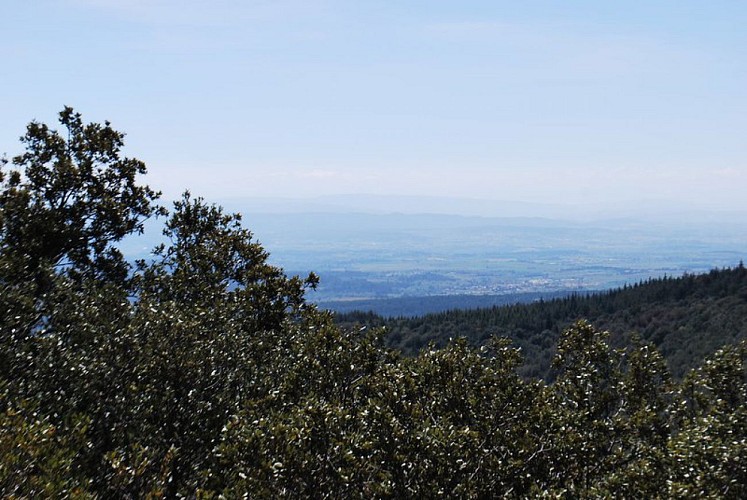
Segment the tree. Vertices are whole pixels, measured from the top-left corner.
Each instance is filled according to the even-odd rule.
[[[128,293],[127,279],[131,269],[115,244],[129,234],[142,231],[144,219],[164,212],[154,204],[160,194],[138,183],[138,176],[147,173],[142,161],[122,156],[123,134],[113,129],[108,122],[84,124],[80,115],[67,106],[59,114],[59,121],[65,129],[64,134],[51,129],[46,124],[31,122],[21,140],[27,150],[12,159],[12,168],[5,170],[8,161],[3,160],[0,170],[0,374],[34,373],[30,364],[37,358],[38,342],[28,342],[29,337],[46,335],[56,328],[69,331],[54,309],[65,304],[74,304],[84,282],[110,283],[107,292],[125,300]]]
[[[288,353],[277,349],[290,342],[295,331],[317,318],[316,310],[304,302],[305,288],[316,286],[317,278],[313,274],[304,279],[286,276],[281,269],[267,262],[268,254],[241,225],[239,214],[225,214],[221,208],[185,193],[174,205],[173,211],[165,225],[166,244],[158,247],[151,262],[139,262],[134,282],[137,297],[127,335],[134,340],[123,375],[126,381],[123,385],[124,398],[132,403],[123,408],[126,433],[142,436],[135,448],[122,447],[116,450],[118,462],[126,464],[146,450],[154,464],[168,463],[170,481],[165,491],[172,494],[205,486],[192,471],[209,469],[214,458],[213,450],[226,423],[248,401],[265,396],[277,381],[277,369],[285,363]]]
[[[159,194],[135,181],[146,170],[141,161],[121,157],[122,135],[106,125],[83,125],[80,116],[67,107],[59,116],[67,131],[67,139],[43,124],[31,123],[23,139],[28,151],[12,160],[17,168],[3,175],[0,197],[1,301],[10,306],[0,320],[3,362],[0,385],[8,388],[0,401],[0,412],[31,400],[50,428],[63,435],[72,415],[85,415],[87,444],[71,456],[70,470],[83,470],[94,490],[113,495],[191,491],[203,484],[192,471],[208,469],[223,425],[248,400],[263,396],[272,385],[287,352],[279,349],[301,325],[321,317],[304,301],[304,289],[316,286],[317,277],[287,277],[280,269],[267,263],[268,254],[240,224],[240,217],[186,194],[177,202],[164,230],[169,242],[156,249],[153,259],[140,262],[133,271],[115,245],[126,235],[141,230],[144,218],[167,211],[152,204]]]
[[[60,443],[75,438],[76,443],[84,432],[71,425],[77,414],[85,414],[87,438],[93,441],[90,446],[82,446],[71,453],[70,471],[100,462],[98,454],[111,431],[98,416],[111,412],[116,395],[116,363],[108,364],[122,352],[114,350],[129,319],[131,308],[129,301],[131,268],[115,245],[125,236],[142,231],[144,219],[165,212],[155,204],[159,194],[137,179],[147,171],[142,161],[122,156],[123,134],[114,130],[108,122],[84,124],[81,115],[66,106],[59,115],[62,133],[36,122],[30,123],[22,139],[26,152],[13,157],[10,169],[5,159],[0,166],[0,385],[6,386],[0,405],[7,413],[32,404],[46,427],[29,427],[53,430]]]
[[[5,295],[15,292],[17,304],[5,303],[12,315],[20,305],[28,314],[29,304],[33,306],[37,321],[47,314],[39,300],[53,288],[56,276],[61,275],[78,280],[84,277],[120,283],[126,280],[130,268],[114,244],[129,234],[142,232],[144,220],[153,215],[162,214],[163,209],[153,204],[160,194],[139,183],[137,177],[147,172],[144,163],[136,159],[122,156],[123,134],[113,129],[109,122],[84,124],[81,115],[68,106],[59,113],[59,121],[65,129],[65,134],[49,128],[46,124],[31,122],[21,140],[26,148],[26,152],[12,158],[13,169],[0,173],[0,279]],[[39,324],[33,320],[23,325],[27,333]]]

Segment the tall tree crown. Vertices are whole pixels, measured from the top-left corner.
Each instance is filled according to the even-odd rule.
[[[59,114],[59,122],[65,129],[62,133],[38,122],[31,122],[21,140],[27,150],[12,159],[13,168],[1,177],[0,196],[0,234],[3,255],[22,260],[25,268],[34,273],[46,266],[64,268],[69,275],[87,275],[101,279],[120,280],[128,273],[122,254],[112,245],[130,233],[142,232],[144,219],[164,211],[154,204],[160,194],[138,182],[138,176],[147,173],[144,162],[122,155],[124,134],[113,129],[109,122],[84,124],[80,114],[66,106]]]

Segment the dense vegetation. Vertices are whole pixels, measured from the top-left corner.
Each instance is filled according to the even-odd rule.
[[[0,205],[0,494],[4,497],[279,497],[528,497],[746,497],[747,488],[747,343],[725,347],[678,383],[673,382],[658,351],[638,338],[621,350],[610,349],[606,334],[585,322],[574,323],[560,335],[554,362],[557,376],[552,384],[524,379],[518,373],[520,354],[507,340],[493,339],[478,349],[461,340],[408,357],[385,347],[381,329],[342,329],[304,300],[304,289],[316,285],[316,277],[288,277],[267,262],[267,254],[233,216],[186,193],[174,206],[165,224],[166,244],[156,249],[152,260],[129,266],[115,246],[122,237],[141,228],[145,218],[166,212],[155,204],[158,194],[135,181],[144,164],[121,156],[122,136],[107,124],[84,125],[78,115],[66,108],[60,115],[65,135],[33,122],[24,138],[26,149],[1,176]]]
[[[374,312],[383,318],[400,317],[414,317],[454,310],[483,309],[501,306],[535,302],[541,300],[550,300],[571,295],[569,291],[553,291],[549,292],[525,292],[496,295],[452,295],[410,296],[383,298],[344,300],[325,300],[316,302],[320,307],[334,311],[340,315],[341,321],[352,322],[362,317],[358,314],[362,311]],[[347,317],[346,313],[355,313]],[[368,319],[376,319],[368,315]]]
[[[344,326],[359,324],[388,328],[387,345],[412,355],[432,342],[437,346],[444,346],[453,338],[464,336],[474,345],[480,345],[495,336],[509,337],[522,351],[526,362],[519,371],[526,376],[552,379],[551,362],[560,333],[581,318],[591,321],[598,328],[615,332],[610,339],[613,346],[620,347],[628,344],[633,333],[656,346],[665,357],[671,371],[678,379],[722,346],[747,339],[747,270],[741,262],[734,269],[714,270],[707,274],[653,279],[615,290],[587,295],[576,294],[551,300],[473,310],[455,310],[418,317],[385,318],[371,313],[354,312],[337,315],[337,322]]]

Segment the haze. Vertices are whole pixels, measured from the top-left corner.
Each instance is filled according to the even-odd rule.
[[[0,125],[0,153],[15,154],[21,149],[17,139],[30,119],[52,123],[63,104],[75,107],[87,121],[109,120],[126,134],[127,152],[149,164],[149,183],[172,198],[185,188],[211,199],[272,197],[297,198],[358,194],[463,198],[571,205],[633,205],[643,200],[720,210],[746,210],[747,164],[747,3],[730,1],[585,2],[295,1],[38,0],[31,2],[4,2],[0,13],[3,119]]]

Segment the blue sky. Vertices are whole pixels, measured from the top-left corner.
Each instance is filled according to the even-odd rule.
[[[353,193],[440,196],[569,204],[624,203],[657,200],[711,208],[747,210],[747,3],[740,1],[437,1],[244,1],[107,0],[5,1],[0,5],[2,121],[0,125],[0,153],[16,154],[24,126],[31,118],[51,123],[63,105],[72,105],[90,121],[109,120],[127,135],[127,152],[149,164],[149,183],[173,198],[186,187],[211,199],[275,196],[296,198]]]

